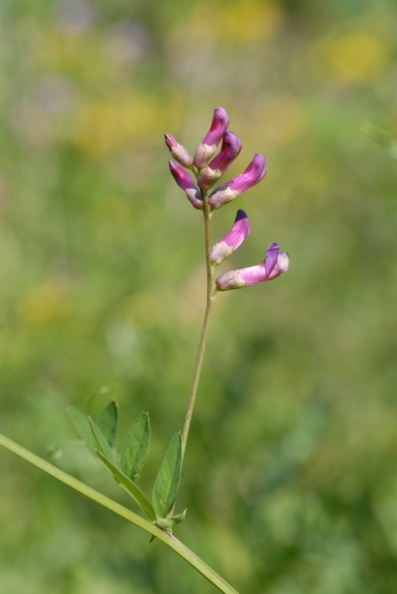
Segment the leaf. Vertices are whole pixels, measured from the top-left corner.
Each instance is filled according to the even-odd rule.
[[[150,436],[150,432],[149,417],[147,413],[141,413],[134,422],[130,430],[126,435],[122,443],[120,452],[121,458],[121,467],[124,473],[132,480],[139,478],[141,471],[146,461],[148,451]]]
[[[67,411],[77,431],[84,442],[93,455],[96,455],[96,450],[98,449],[97,442],[93,433],[90,425],[89,418],[84,414],[77,409],[71,406],[67,407]]]
[[[172,437],[156,478],[153,488],[152,496],[153,504],[157,517],[165,518],[174,504],[180,480],[182,464],[182,450],[181,437],[180,433],[176,433]]]
[[[114,453],[106,438],[99,427],[92,418],[88,417],[89,424],[96,443],[95,453],[99,455],[101,453],[108,459],[112,462],[114,461]]]
[[[155,521],[156,517],[154,509],[150,501],[137,485],[133,482],[120,470],[101,452],[97,453],[103,463],[114,477],[115,481],[129,493],[146,515],[150,521]]]
[[[118,421],[118,410],[117,405],[115,401],[111,401],[99,414],[97,418],[96,422],[98,426],[107,440],[110,446],[113,446],[115,441]]]

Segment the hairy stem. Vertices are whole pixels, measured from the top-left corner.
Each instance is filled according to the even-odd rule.
[[[205,248],[206,274],[206,301],[205,310],[202,327],[193,373],[184,422],[181,435],[182,441],[182,460],[184,457],[185,451],[191,422],[201,373],[207,335],[208,323],[214,299],[212,290],[213,280],[213,267],[210,258],[210,222],[211,214],[206,195],[203,195],[204,240]]]

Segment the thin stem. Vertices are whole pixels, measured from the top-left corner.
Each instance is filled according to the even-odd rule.
[[[102,506],[106,508],[155,537],[173,550],[220,591],[224,594],[238,594],[238,592],[187,547],[172,535],[162,530],[150,522],[143,518],[94,489],[88,486],[19,445],[0,433],[0,445],[12,452],[31,464]]]
[[[199,341],[188,400],[184,422],[181,435],[182,445],[182,460],[184,457],[185,451],[191,422],[201,373],[207,335],[208,323],[214,299],[212,290],[213,280],[213,267],[210,258],[210,220],[211,214],[206,195],[203,192],[203,207],[204,229],[205,256],[206,266],[206,304],[201,333]]]

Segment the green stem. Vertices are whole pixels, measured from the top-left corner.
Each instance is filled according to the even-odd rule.
[[[26,461],[97,503],[101,505],[155,537],[173,550],[220,591],[224,594],[238,594],[238,592],[204,562],[189,549],[171,534],[160,529],[145,519],[92,488],[88,486],[19,445],[0,433],[0,445],[22,458]]]
[[[205,251],[206,271],[206,301],[204,317],[202,327],[193,373],[184,422],[181,434],[182,448],[182,461],[184,457],[192,417],[201,373],[207,335],[208,323],[214,299],[214,295],[212,290],[213,280],[213,267],[210,258],[210,222],[211,214],[206,195],[203,192],[203,206],[204,228]]]

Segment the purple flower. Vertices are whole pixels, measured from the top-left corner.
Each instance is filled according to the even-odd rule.
[[[218,277],[215,282],[218,290],[224,291],[232,289],[236,289],[272,279],[287,271],[289,266],[289,257],[287,252],[280,252],[278,243],[271,243],[267,250],[264,261],[258,265],[236,270],[230,271]]]
[[[225,172],[230,165],[236,158],[239,154],[243,145],[240,140],[233,132],[226,130],[223,134],[223,139],[220,152],[215,156],[207,166],[202,169],[198,177],[198,186],[204,189],[207,189],[213,185]]]
[[[211,251],[210,257],[212,264],[217,265],[221,263],[225,259],[231,255],[233,251],[239,247],[245,239],[250,231],[250,227],[248,218],[246,214],[243,210],[238,210],[234,223],[230,231],[219,241],[214,245]]]
[[[217,107],[214,111],[212,122],[209,130],[199,145],[194,155],[193,162],[194,166],[200,169],[206,164],[216,151],[216,148],[220,142],[224,133],[228,126],[229,122],[229,118],[225,109],[221,107]]]
[[[201,209],[203,205],[200,189],[196,186],[192,177],[181,165],[172,161],[169,161],[169,167],[172,174],[178,186],[182,188],[185,192],[187,197],[193,206],[197,209]]]
[[[177,141],[173,136],[169,134],[165,134],[165,142],[173,158],[180,163],[183,167],[190,167],[193,162],[193,158],[188,152],[186,148],[177,142]]]
[[[243,173],[215,189],[210,195],[208,199],[209,205],[214,209],[220,208],[262,180],[266,173],[265,157],[261,154],[256,154]]]

